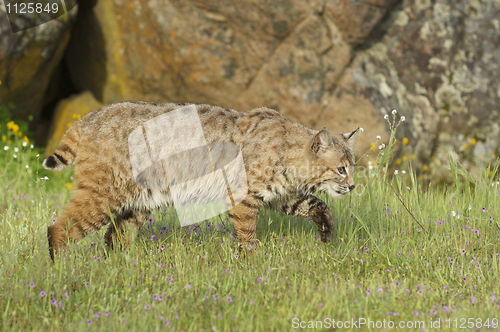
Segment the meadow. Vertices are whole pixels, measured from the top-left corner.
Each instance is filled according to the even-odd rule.
[[[329,244],[321,243],[315,224],[304,218],[285,216],[270,210],[260,211],[258,233],[260,249],[239,251],[227,214],[181,229],[174,209],[156,211],[136,237],[129,233],[131,244],[124,250],[109,250],[103,243],[104,230],[73,244],[52,263],[48,254],[46,229],[60,214],[71,195],[72,169],[57,173],[43,170],[41,164],[45,155],[43,150],[35,148],[25,134],[27,126],[6,120],[1,123],[0,182],[2,197],[0,201],[0,328],[4,331],[123,331],[297,331],[312,327],[324,330],[343,327],[347,330],[402,330],[499,330],[500,308],[500,268],[499,184],[494,166],[485,164],[477,177],[471,177],[456,160],[440,167],[447,168],[454,183],[431,186],[420,176],[425,170],[412,170],[410,157],[392,161],[394,150],[402,144],[395,141],[394,132],[387,146],[376,144],[370,153],[376,160],[367,167],[357,167],[357,189],[340,201],[321,196],[329,206],[335,219],[335,236]]]

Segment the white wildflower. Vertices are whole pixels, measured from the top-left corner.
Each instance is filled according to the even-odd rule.
[[[384,114],[384,119],[386,119],[386,121],[389,117],[387,113],[385,116]]]
[[[24,166],[27,168],[25,169],[29,169],[29,165]]]
[[[15,151],[17,153],[19,150],[16,146],[14,149],[14,153]]]
[[[27,142],[25,141],[23,141],[22,146],[25,147],[27,146]]]
[[[39,154],[37,154],[36,157],[39,157]]]
[[[400,119],[401,122],[404,122],[405,120],[405,116],[402,116]]]
[[[361,127],[359,128],[360,132],[364,132],[364,128]]]
[[[405,187],[409,190],[411,190],[410,187]],[[404,171],[403,170],[403,172],[404,172]]]
[[[395,170],[394,173],[394,175],[397,175],[398,174],[398,170]]]
[[[46,176],[42,179],[47,180],[48,180],[50,179]]]
[[[402,174],[406,174],[406,171],[404,170],[402,170]]]
[[[30,148],[33,149],[34,147],[34,145],[30,145]]]
[[[13,154],[13,158],[16,159],[17,157],[17,155],[15,154]]]
[[[4,149],[6,151],[10,148],[7,146],[5,146]]]
[[[377,138],[376,136],[377,140],[381,140],[381,136],[377,136]]]
[[[451,211],[451,214],[454,218],[456,216],[456,212],[455,211]]]
[[[468,210],[472,210],[472,206],[470,205],[469,204]]]
[[[394,115],[398,112],[394,109],[392,111],[393,116]]]

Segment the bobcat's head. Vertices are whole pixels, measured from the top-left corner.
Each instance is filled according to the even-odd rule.
[[[314,182],[319,191],[324,192],[335,198],[340,198],[355,188],[354,179],[354,174],[355,160],[352,150],[359,128],[352,132],[338,135],[332,135],[325,128],[317,133],[314,137],[311,144],[311,150],[314,156],[312,161],[313,167],[313,177],[312,182]]]

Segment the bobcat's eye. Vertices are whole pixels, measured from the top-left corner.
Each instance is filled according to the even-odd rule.
[[[345,167],[341,166],[343,167],[339,167],[338,170],[339,174],[344,175],[346,175],[346,171]]]

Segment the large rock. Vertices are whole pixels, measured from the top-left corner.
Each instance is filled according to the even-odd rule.
[[[43,105],[42,103],[52,72],[63,56],[65,48],[70,36],[70,27],[76,16],[76,8],[56,19],[40,25],[39,19],[43,21],[50,19],[41,14],[27,17],[17,16],[10,16],[14,20],[10,23],[3,3],[0,7],[0,79],[2,83],[0,87],[0,103],[11,103],[15,105],[14,117],[27,119],[29,115],[38,116]],[[15,33],[11,31],[11,23],[15,30],[25,30]],[[73,5],[74,1],[70,0],[66,2]]]
[[[78,20],[73,30],[73,36],[66,55],[73,81],[79,89],[91,91],[96,98],[106,104],[123,100],[174,101],[209,103],[244,110],[262,106],[275,108],[290,118],[312,126],[331,126],[320,121],[324,94],[335,83],[351,60],[353,55],[351,46],[344,40],[325,1],[320,0],[279,2],[268,0],[228,1],[203,0],[157,1],[118,1],[81,2]],[[372,16],[368,10],[364,15]]]
[[[350,105],[360,102],[368,109],[382,110],[382,114],[396,109],[407,118],[399,133],[400,138],[407,137],[410,143],[405,150],[406,154],[414,153],[417,157],[417,166],[447,163],[448,156],[458,154],[471,169],[473,164],[466,161],[476,157],[488,162],[499,153],[500,131],[499,119],[500,101],[500,1],[421,0],[417,1],[405,0],[400,8],[392,13],[392,17],[385,25],[386,33],[382,40],[364,51],[358,52],[346,75],[351,82],[350,95],[346,89],[338,98],[342,88],[338,88],[327,99],[337,104],[353,99]]]

